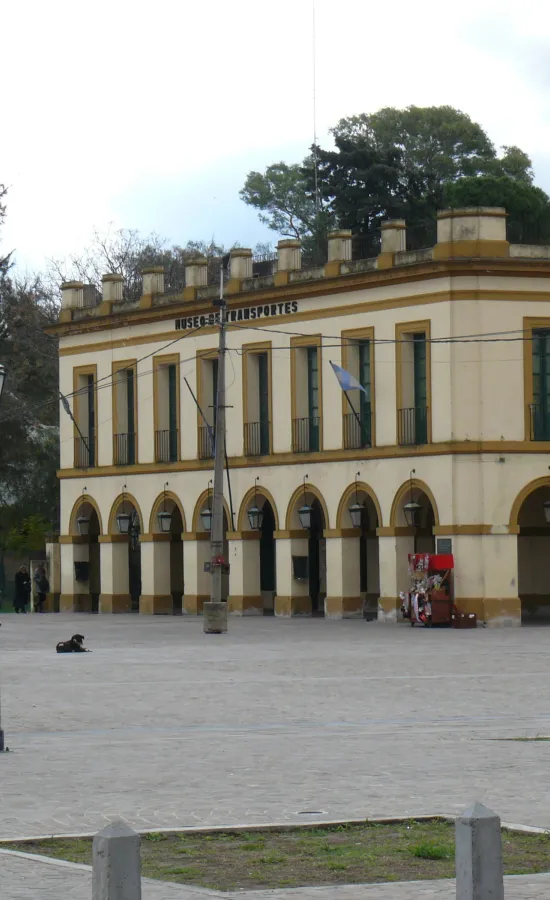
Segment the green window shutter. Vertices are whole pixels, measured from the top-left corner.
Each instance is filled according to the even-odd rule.
[[[259,405],[260,453],[263,455],[269,452],[269,390],[268,367],[268,356],[266,353],[258,354],[258,379]]]
[[[128,451],[128,464],[135,464],[135,371],[131,368],[126,370],[126,389],[127,411]]]
[[[535,440],[550,440],[550,330],[540,330],[533,332],[532,351],[533,385],[532,435]]]
[[[309,449],[315,451],[319,450],[319,356],[317,347],[307,347],[308,396],[309,436]]]
[[[414,416],[415,444],[422,444],[427,443],[427,377],[426,354],[426,336],[424,332],[413,334],[414,391],[414,403],[415,409]]]
[[[366,340],[361,340],[358,347],[359,361],[359,382],[366,392],[359,391],[359,409],[361,424],[361,446],[370,446],[371,442],[371,380],[370,357],[370,341]]]
[[[94,378],[91,374],[87,376],[88,419],[88,435],[89,457],[89,465],[94,467],[95,463],[95,396],[94,387]]]
[[[168,366],[168,398],[169,430],[169,447],[170,461],[176,461],[178,457],[177,444],[178,439],[177,432],[177,384],[176,365],[172,364]]]

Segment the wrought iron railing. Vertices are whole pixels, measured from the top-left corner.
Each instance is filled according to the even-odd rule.
[[[199,426],[198,441],[198,452],[199,458],[204,459],[213,458],[215,450],[214,445],[215,436],[214,435],[214,427]]]
[[[95,466],[95,435],[93,431],[87,436],[75,438],[74,451],[74,462],[75,468],[86,468]]]
[[[270,454],[270,435],[269,422],[265,421],[259,421],[261,422],[244,423],[244,452],[246,456],[258,456]]]
[[[159,430],[155,431],[155,460],[158,462],[176,462],[178,459],[178,431],[175,429],[167,429],[165,430]]]
[[[131,465],[135,463],[136,459],[135,447],[136,439],[135,433],[119,433],[113,435],[113,460],[115,465]]]
[[[398,410],[398,445],[420,445],[428,443],[428,408],[424,406],[422,407],[404,408]]]
[[[356,414],[350,413],[343,416],[344,435],[344,449],[357,449],[371,446],[372,439],[371,408],[369,403],[364,411],[362,410]]]
[[[320,417],[301,417],[293,420],[293,452],[297,453],[302,452],[318,451],[320,448]]]
[[[254,277],[260,277],[272,275],[277,269],[278,256],[276,252],[270,253],[255,255],[252,260],[252,273]]]
[[[352,236],[352,260],[359,260],[368,259],[376,256],[380,253],[381,243],[381,234],[380,229],[376,229],[369,234],[357,235]]]
[[[550,407],[545,405],[535,404],[531,404],[529,408],[530,412],[530,439],[537,441],[550,441]]]

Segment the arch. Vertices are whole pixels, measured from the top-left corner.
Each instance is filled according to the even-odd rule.
[[[103,535],[103,530],[102,519],[98,504],[90,495],[82,494],[77,500],[73,506],[70,516],[69,523],[69,534],[73,535],[78,533],[76,522],[80,508],[87,503],[93,508],[97,515],[99,526],[99,533]]]
[[[391,508],[390,519],[390,527],[394,528],[397,524],[396,520],[399,507],[402,500],[409,491],[412,483],[412,488],[422,492],[427,496],[431,504],[434,516],[434,522],[435,526],[439,526],[440,522],[438,508],[433,494],[430,488],[423,481],[416,479],[408,480],[402,484],[395,495]]]
[[[346,488],[339,503],[336,520],[336,528],[341,530],[344,526],[343,521],[343,517],[349,502],[355,494],[356,486],[358,492],[363,492],[370,498],[375,508],[378,521],[377,527],[382,528],[383,524],[380,504],[374,491],[367,483],[361,482],[354,482]]]
[[[279,520],[278,511],[272,495],[264,486],[257,486],[248,490],[241,503],[237,520],[237,527],[239,531],[243,531],[250,530],[247,515],[248,508],[250,501],[254,498],[255,494],[260,496],[270,504],[274,515],[275,523],[275,530],[279,531]]]
[[[286,530],[292,530],[292,514],[297,502],[304,494],[304,485],[302,484],[294,491],[288,504],[285,520],[285,526]],[[330,529],[328,510],[323,496],[319,490],[312,484],[306,482],[305,487],[305,492],[313,495],[319,501],[324,515],[325,529]]]
[[[542,487],[550,487],[550,476],[544,476],[534,480],[523,487],[514,500],[511,510],[509,522],[509,532],[514,534],[519,528],[519,515],[523,504],[528,497],[535,491]]]
[[[139,504],[133,495],[125,491],[124,494],[119,494],[112,505],[109,517],[108,530],[108,534],[112,534],[116,533],[115,528],[115,522],[116,516],[123,501],[132,505],[137,513],[140,521],[140,530],[143,531],[143,516]]]
[[[149,520],[149,533],[153,533],[158,530],[158,525],[156,517],[160,507],[164,500],[171,500],[179,510],[183,525],[183,531],[187,531],[184,511],[181,502],[176,494],[170,491],[166,491],[161,493],[156,499],[153,504]]]
[[[192,527],[193,533],[204,532],[200,518],[200,514],[205,505],[209,495],[213,497],[212,490],[205,489],[200,495],[195,505],[192,521]],[[229,508],[224,496],[223,502],[228,526],[228,531],[232,531],[232,526]]]

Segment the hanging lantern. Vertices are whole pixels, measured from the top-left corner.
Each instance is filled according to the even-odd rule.
[[[211,507],[207,507],[202,510],[201,515],[202,520],[203,528],[205,532],[211,532],[212,522],[212,511]]]
[[[247,512],[248,518],[251,530],[257,531],[261,530],[262,525],[263,521],[263,510],[259,508],[255,503]]]
[[[411,527],[415,527],[419,526],[421,506],[415,501],[411,499],[408,503],[404,505],[403,510],[407,524]]]
[[[309,530],[311,526],[312,508],[306,502],[298,511],[299,520],[301,525],[303,529]]]
[[[130,514],[125,512],[120,512],[116,517],[117,526],[119,534],[128,535],[130,530],[131,518]]]
[[[171,529],[172,515],[171,513],[166,511],[167,510],[163,510],[158,512],[157,516],[160,532],[165,533],[169,533]]]
[[[362,522],[362,514],[365,507],[357,502],[348,509],[351,520],[353,528],[360,529]]]
[[[82,536],[89,536],[90,518],[83,515],[78,517],[76,522],[79,534]]]
[[[543,508],[546,523],[550,525],[550,500],[544,501]]]

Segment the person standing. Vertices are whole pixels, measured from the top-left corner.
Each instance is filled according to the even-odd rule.
[[[31,589],[31,580],[27,568],[23,564],[15,575],[15,589],[14,608],[16,613],[26,613],[26,607],[29,601]]]
[[[50,587],[45,568],[44,566],[38,566],[35,571],[34,578],[37,594],[37,613],[44,613],[44,606],[47,595],[50,591]]]

